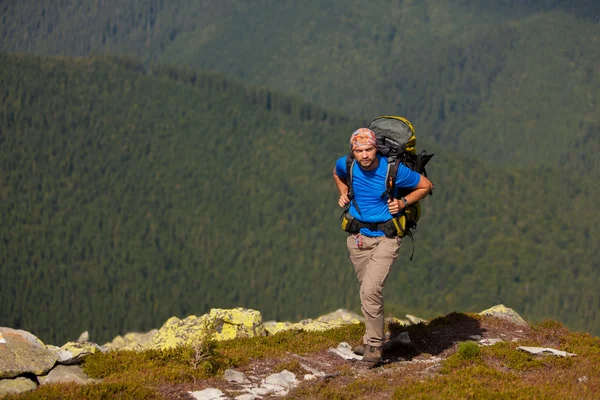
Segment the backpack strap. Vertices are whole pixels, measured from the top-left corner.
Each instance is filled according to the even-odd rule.
[[[347,179],[346,179],[348,187],[348,198],[354,205],[360,216],[363,216],[358,206],[354,197],[353,186],[352,182],[353,180],[353,169],[355,162],[355,160],[351,153],[346,156],[346,163]],[[349,210],[350,204],[348,204],[344,211],[342,215]]]
[[[392,156],[387,158],[388,164],[386,175],[386,190],[382,193],[381,198],[388,197],[389,200],[393,199],[395,187],[395,181],[399,166],[399,161],[396,156]]]

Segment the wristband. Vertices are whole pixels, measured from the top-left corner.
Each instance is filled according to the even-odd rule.
[[[404,204],[404,208],[405,208],[409,206],[409,204],[406,198],[405,197],[401,197],[400,199]]]

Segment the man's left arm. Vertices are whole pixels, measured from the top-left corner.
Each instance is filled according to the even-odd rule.
[[[428,178],[421,174],[418,184],[414,187],[412,192],[403,197],[407,200],[408,205],[413,204],[422,199],[426,197],[432,190],[434,186],[432,182]],[[400,199],[394,199],[392,200],[388,200],[388,204],[389,210],[392,215],[396,214],[406,207],[406,204]]]
[[[405,196],[404,197],[409,205],[413,204],[422,199],[426,197],[432,190],[434,186],[432,182],[425,176],[421,175],[419,182],[414,188],[412,192]],[[405,207],[405,203],[399,199],[400,205],[399,203],[401,209]]]

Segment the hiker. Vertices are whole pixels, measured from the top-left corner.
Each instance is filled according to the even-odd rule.
[[[340,194],[338,205],[343,208],[349,207],[347,211],[356,223],[354,225],[356,232],[348,232],[347,247],[360,284],[361,309],[365,319],[366,329],[362,345],[352,348],[355,353],[363,356],[363,360],[374,363],[381,363],[381,350],[384,340],[384,310],[382,290],[386,279],[398,255],[402,239],[392,225],[392,218],[406,207],[422,199],[429,194],[434,186],[429,179],[402,164],[398,166],[395,182],[396,188],[407,188],[413,190],[399,199],[390,198],[385,195],[388,159],[378,153],[376,134],[368,128],[360,128],[352,133],[350,141],[352,164],[347,163],[347,156],[339,158],[333,171],[333,178]],[[348,164],[351,169],[351,189],[348,184]]]

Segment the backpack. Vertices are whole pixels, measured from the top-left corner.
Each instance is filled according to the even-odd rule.
[[[425,166],[433,156],[423,151],[417,155],[415,130],[413,126],[406,118],[397,116],[378,116],[367,126],[375,133],[377,140],[378,153],[388,159],[388,169],[386,175],[386,190],[380,197],[400,198],[410,193],[412,189],[395,187],[395,180],[400,162],[410,169],[427,177]],[[420,218],[421,212],[421,205],[417,202],[405,208],[391,220],[396,236],[412,236],[411,230],[415,229]],[[348,196],[353,202],[352,175],[352,168],[355,161],[351,152],[346,158],[346,165],[348,173],[347,180],[349,191]],[[351,228],[352,218],[346,210],[341,227],[348,232]],[[382,228],[387,236],[390,232]],[[356,210],[360,213],[355,201]]]

